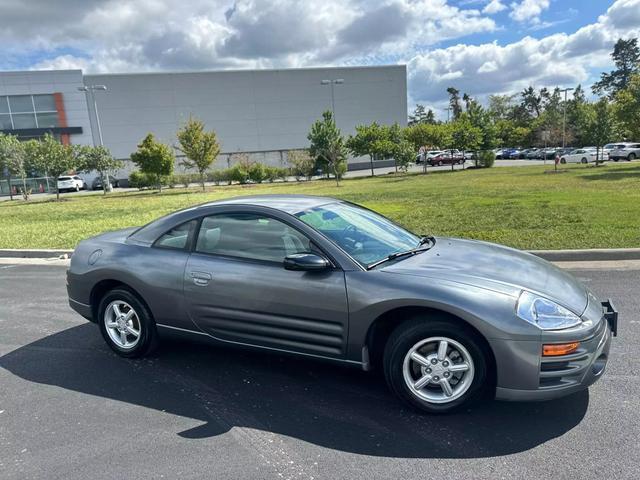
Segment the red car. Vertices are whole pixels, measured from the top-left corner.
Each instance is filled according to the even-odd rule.
[[[456,164],[462,164],[465,162],[465,158],[462,153],[457,151],[452,152],[446,152],[436,156],[429,159],[428,162],[431,166],[438,166]]]

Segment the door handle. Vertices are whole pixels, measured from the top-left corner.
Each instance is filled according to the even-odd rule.
[[[212,278],[211,274],[210,274],[206,272],[197,271],[193,271],[189,273],[193,280],[193,283],[198,286],[204,286],[208,285]]]

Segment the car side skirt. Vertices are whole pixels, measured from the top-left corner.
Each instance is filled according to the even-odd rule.
[[[370,368],[366,362],[360,362],[353,360],[343,359],[330,357],[314,354],[299,352],[271,347],[252,344],[223,339],[214,336],[204,332],[186,329],[158,323],[155,325],[169,334],[180,337],[190,337],[217,343],[228,344],[240,347],[263,350],[266,350],[289,355],[302,356],[320,360],[324,360],[345,365],[360,368],[366,371]]]

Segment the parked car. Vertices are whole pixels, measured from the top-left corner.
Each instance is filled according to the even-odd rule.
[[[502,156],[504,157],[503,158],[513,159],[517,159],[521,157],[520,156],[522,150],[515,148],[517,149],[512,149],[509,153],[507,157]]]
[[[57,182],[57,188],[59,192],[68,191],[78,191],[86,189],[87,185],[81,177],[75,175],[73,176],[64,176],[58,177]]]
[[[462,152],[455,150],[452,152],[446,151],[427,160],[428,164],[432,166],[438,166],[456,164],[464,164],[466,160]]]
[[[78,243],[66,276],[70,307],[97,325],[109,348],[122,357],[138,357],[149,353],[162,336],[173,334],[221,343],[328,360],[365,369],[381,368],[392,391],[407,403],[428,412],[446,412],[469,405],[475,399],[487,395],[510,400],[544,400],[569,395],[590,385],[601,377],[609,357],[611,338],[617,333],[617,312],[610,301],[601,301],[575,277],[536,256],[499,245],[469,240],[415,235],[373,211],[334,198],[291,195],[266,195],[227,199],[178,211],[141,227],[109,232]]]
[[[514,152],[518,151],[518,149],[514,148],[505,148],[504,150],[503,148],[500,158],[503,159],[509,159]]]
[[[92,182],[91,189],[94,190],[102,190],[103,188],[103,184],[101,176],[97,176]],[[113,188],[118,188],[119,186],[119,180],[114,177],[110,175],[109,176],[109,181]]]
[[[559,153],[561,149],[557,147],[551,147],[549,148],[543,149],[541,152],[541,158],[545,159],[546,160],[555,159],[556,157]]]
[[[612,150],[616,149],[619,144],[617,143],[609,143],[611,144],[606,144],[603,148],[604,153],[605,157],[605,159]]]
[[[426,151],[423,156],[419,155],[417,156],[416,160],[416,164],[418,164],[422,163],[423,159],[422,157],[424,157],[427,161],[435,156],[439,155],[440,154],[444,152],[441,150],[432,150],[430,151]]]
[[[561,154],[560,163],[564,164],[569,163],[581,163],[585,164],[596,161],[597,154],[595,149],[574,149],[571,153],[562,155]],[[602,154],[600,154],[600,158],[602,159]]]
[[[535,148],[531,148],[526,155],[527,160],[528,159],[538,159],[542,158],[542,156],[541,149]]]
[[[614,148],[609,152],[609,158],[614,161],[625,160],[630,161],[640,157],[640,143],[630,143],[626,143],[616,144]]]

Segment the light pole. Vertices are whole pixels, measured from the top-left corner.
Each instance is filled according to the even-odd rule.
[[[450,123],[450,117],[451,105],[449,105],[446,109],[442,109],[447,111],[447,123]]]
[[[560,90],[560,92],[564,92],[563,115],[563,136],[562,145],[563,149],[565,148],[566,144],[566,114],[567,94],[568,92],[574,90],[574,88],[566,88],[562,90]]]
[[[103,138],[96,99],[95,96],[95,91],[107,91],[107,87],[104,85],[91,85],[87,86],[78,87],[78,90],[84,92],[89,95],[93,104],[94,111],[100,146],[104,146]],[[109,175],[105,176],[105,172],[100,172],[103,182],[103,186],[107,192],[112,191],[112,187],[108,176]],[[93,139],[94,147],[95,145],[95,139]]]
[[[338,78],[340,79],[333,79],[331,80],[327,79],[321,80],[321,85],[330,85],[331,92],[331,96],[332,112],[334,120],[335,122],[335,106],[334,89],[334,85],[339,85],[344,83],[344,79]]]

